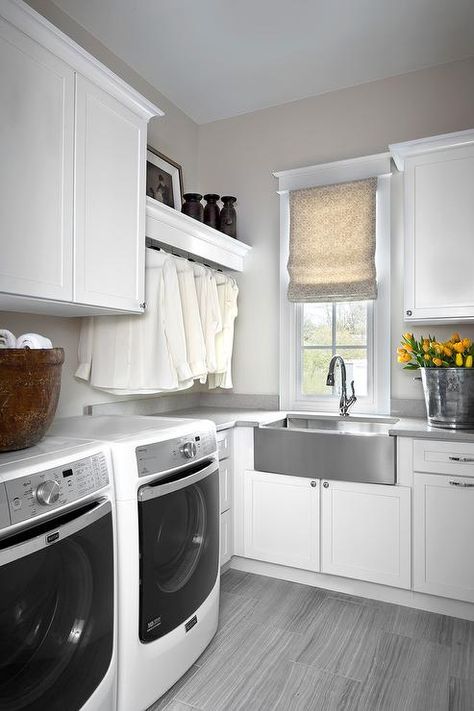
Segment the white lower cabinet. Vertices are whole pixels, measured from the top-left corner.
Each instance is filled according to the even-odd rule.
[[[404,588],[410,588],[410,489],[405,487],[323,480],[321,487],[321,572]]]
[[[255,559],[319,572],[319,480],[261,472],[252,470],[245,472],[244,493],[244,544],[245,556]]]
[[[220,515],[220,566],[221,566],[228,562],[232,555],[232,513],[230,509]]]
[[[465,477],[414,473],[414,589],[418,591],[470,602],[474,602],[474,478]]]

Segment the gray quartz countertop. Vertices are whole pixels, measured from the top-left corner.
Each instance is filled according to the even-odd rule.
[[[174,417],[198,419],[208,419],[214,421],[218,431],[227,429],[237,426],[244,426],[255,427],[272,422],[278,419],[286,417],[287,411],[274,411],[253,409],[200,407],[189,409],[184,409],[163,413],[167,417]],[[430,427],[426,419],[418,418],[400,418],[398,422],[390,428],[389,434],[393,436],[421,438],[440,440],[474,442],[474,430],[452,430]]]
[[[286,413],[277,411],[261,410],[203,407],[198,408],[184,409],[159,414],[163,416],[171,417],[212,420],[216,425],[218,431],[227,429],[237,426],[244,426],[257,427],[261,424],[265,424],[286,416]]]
[[[430,426],[426,419],[410,418],[401,418],[389,431],[389,435],[403,437],[424,438],[428,439],[466,442],[474,442],[474,430],[452,430],[434,427]]]

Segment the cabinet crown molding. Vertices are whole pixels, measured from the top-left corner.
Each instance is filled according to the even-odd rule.
[[[403,172],[405,168],[405,161],[408,157],[429,153],[448,148],[454,148],[469,145],[474,143],[474,129],[469,129],[463,131],[455,132],[428,137],[400,143],[390,144],[389,149],[398,170]]]
[[[113,72],[105,65],[84,49],[40,14],[21,0],[0,0],[0,16],[67,63],[75,70],[90,80],[98,84],[134,112],[148,121],[154,116],[164,116],[164,112],[152,102],[147,99]]]

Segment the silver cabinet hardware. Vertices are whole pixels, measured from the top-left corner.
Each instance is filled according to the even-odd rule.
[[[406,313],[407,316],[412,316],[412,310],[407,310]]]
[[[449,480],[449,484],[452,486],[464,488],[474,488],[474,483],[462,482]]]
[[[458,456],[449,456],[449,460],[452,461],[458,462],[469,463],[469,462],[474,463],[474,458],[470,457]]]
[[[323,481],[323,487],[325,488],[329,488],[329,482],[325,481],[324,483]]]
[[[147,303],[145,302],[141,302],[139,305],[142,310],[146,310],[147,306]]]
[[[310,483],[311,487],[315,487],[317,486],[317,482],[313,480]]]

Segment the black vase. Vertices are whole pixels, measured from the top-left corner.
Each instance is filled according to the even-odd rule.
[[[201,201],[202,195],[195,193],[188,193],[183,195],[184,202],[182,206],[181,212],[201,222],[203,221],[203,207]]]
[[[203,196],[207,203],[204,208],[204,223],[212,228],[219,229],[219,225],[220,209],[216,202],[219,200],[219,195],[215,194],[207,194]]]
[[[234,204],[238,198],[231,196],[222,196],[223,207],[220,214],[220,231],[229,236],[235,238],[237,237],[237,216]]]

